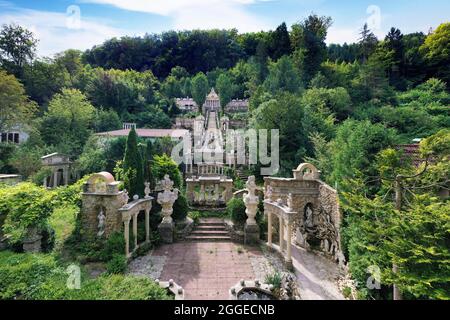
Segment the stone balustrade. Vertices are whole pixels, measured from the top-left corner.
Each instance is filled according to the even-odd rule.
[[[125,254],[127,258],[130,258],[133,252],[139,248],[138,239],[137,229],[138,217],[139,213],[143,211],[145,212],[145,243],[150,243],[150,211],[152,207],[152,203],[153,197],[147,196],[143,199],[137,199],[125,205],[118,210],[121,216],[123,223],[124,227],[125,249]],[[133,245],[133,250],[130,250],[130,223],[132,219],[132,228],[134,244]]]
[[[284,256],[287,267],[292,267],[292,255],[291,251],[293,223],[296,212],[292,209],[291,202],[284,203],[281,199],[274,201],[269,198],[264,201],[264,211],[267,216],[268,224],[268,241],[266,245],[277,250]],[[272,232],[274,215],[279,220],[279,245],[277,248],[273,243]],[[292,194],[288,197],[292,199]]]

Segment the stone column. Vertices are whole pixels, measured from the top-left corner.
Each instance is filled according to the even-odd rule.
[[[150,242],[150,223],[149,219],[150,209],[146,209],[145,212],[145,226],[146,238],[146,242]]]
[[[129,233],[130,217],[127,217],[124,221],[124,229],[125,247],[125,254],[127,258],[131,256],[129,250]]]
[[[58,185],[58,170],[56,170],[55,172],[54,170],[53,177],[53,186],[55,189]]]
[[[67,186],[69,181],[69,168],[67,167],[63,169],[64,183],[65,186]]]
[[[291,222],[289,221],[286,222],[287,234],[287,238],[286,242],[287,250],[286,265],[287,263],[288,268],[292,268],[292,260],[291,247],[292,229]]]
[[[138,245],[137,232],[137,220],[138,212],[134,214],[133,215],[133,228],[134,244],[134,249],[137,249]]]
[[[268,245],[271,249],[272,247],[272,213],[269,209],[268,214]]]
[[[283,253],[283,249],[284,245],[283,246],[284,238],[284,220],[282,216],[280,214],[279,219],[279,244],[280,252]]]

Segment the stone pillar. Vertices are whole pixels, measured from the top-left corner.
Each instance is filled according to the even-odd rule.
[[[170,179],[168,175],[165,175],[164,180],[161,181],[161,186],[163,187],[164,191],[158,194],[157,202],[162,206],[162,211],[163,219],[161,223],[158,227],[161,239],[164,243],[173,243],[174,224],[171,216],[173,212],[173,205],[178,197],[178,189],[174,189],[171,191],[174,183]]]
[[[280,252],[283,253],[283,252],[284,243],[283,245],[284,240],[284,220],[282,216],[280,216],[279,219],[279,244]]]
[[[134,244],[134,248],[135,250],[138,246],[138,241],[137,236],[138,238],[137,229],[137,219],[138,213],[135,213],[133,216],[133,228]]]
[[[146,238],[146,242],[150,242],[150,223],[149,219],[150,209],[146,209],[145,212],[145,226]]]
[[[291,246],[292,236],[292,228],[290,220],[289,222],[288,220],[286,224],[287,232],[287,238],[286,242],[287,249],[286,264],[288,268],[292,268],[292,255],[291,250],[292,250]]]
[[[128,259],[131,255],[130,256],[129,245],[129,231],[130,217],[127,217],[124,221],[124,229],[125,247],[125,254]]]
[[[243,196],[243,199],[246,207],[246,211],[247,219],[244,229],[244,240],[245,244],[254,244],[259,242],[259,227],[255,219],[257,212],[259,200],[258,196],[256,196],[255,192],[256,188],[255,177],[253,176],[249,176],[246,185],[248,193]]]
[[[67,186],[69,182],[69,168],[67,167],[63,169],[64,183],[65,186]]]
[[[272,212],[269,210],[267,214],[268,214],[268,245],[271,249],[272,247]]]
[[[58,170],[57,170],[53,172],[53,186],[55,189],[58,185]]]

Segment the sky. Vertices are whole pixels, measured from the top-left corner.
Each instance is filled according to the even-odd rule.
[[[146,33],[157,33],[169,30],[206,29],[219,28],[236,28],[241,32],[247,32],[274,29],[284,21],[289,26],[305,18],[312,13],[329,16],[333,18],[333,24],[328,32],[327,43],[349,43],[357,41],[359,31],[365,22],[381,40],[392,26],[399,28],[403,33],[407,33],[420,31],[425,33],[442,23],[450,21],[450,1],[446,0],[262,0],[37,0],[30,1],[20,0],[0,0],[0,24],[9,23],[19,24],[33,31],[39,40],[38,56],[50,56],[70,48],[84,50],[113,37],[130,36],[140,36]]]

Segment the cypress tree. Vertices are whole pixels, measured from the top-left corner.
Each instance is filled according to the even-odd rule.
[[[138,195],[142,197],[144,194],[144,180],[143,163],[141,155],[138,149],[137,138],[138,138],[136,132],[134,128],[132,128],[128,136],[126,146],[124,158],[123,163],[123,168],[125,177],[124,181],[125,187],[128,191],[130,196]]]

